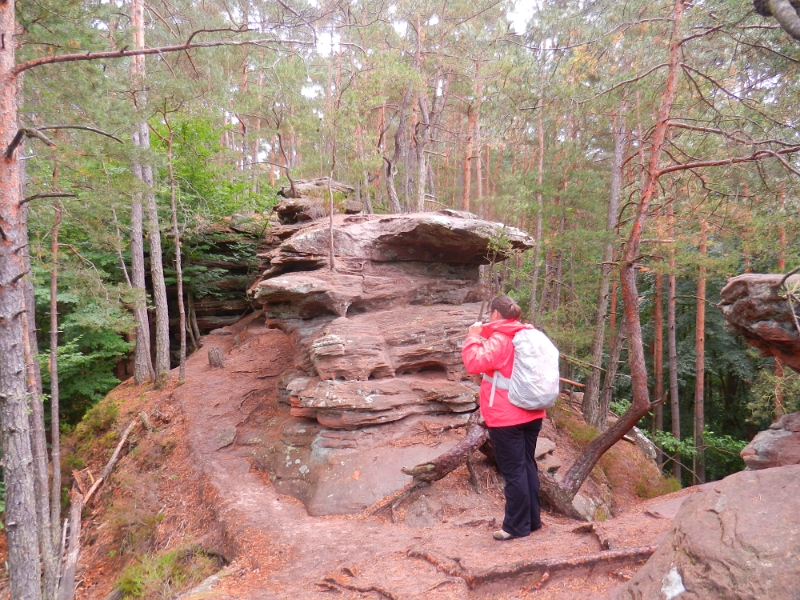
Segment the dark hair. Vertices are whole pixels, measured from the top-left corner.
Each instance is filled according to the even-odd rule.
[[[504,295],[495,297],[491,302],[489,306],[490,312],[496,310],[505,319],[518,319],[521,315],[521,309],[511,297]]]

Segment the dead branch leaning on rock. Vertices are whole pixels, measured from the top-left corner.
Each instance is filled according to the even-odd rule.
[[[469,456],[486,442],[488,438],[488,432],[478,410],[472,414],[468,422],[465,438],[443,454],[428,462],[411,467],[405,467],[401,470],[414,478],[400,490],[392,495],[381,500],[366,510],[365,514],[371,516],[383,513],[393,514],[396,509],[418,489],[433,482],[443,478],[466,461]]]

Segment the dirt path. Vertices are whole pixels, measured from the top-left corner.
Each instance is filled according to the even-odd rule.
[[[423,529],[361,516],[311,518],[298,500],[277,494],[250,462],[253,438],[280,409],[259,409],[259,399],[275,395],[278,376],[290,365],[293,351],[286,337],[280,331],[255,328],[247,331],[246,340],[235,334],[207,336],[205,348],[187,360],[187,383],[174,390],[186,416],[192,462],[218,492],[217,516],[238,556],[213,591],[190,596],[194,598],[242,599],[325,598],[508,598],[531,597],[556,600],[602,598],[614,587],[623,583],[633,573],[631,564],[608,565],[563,573],[553,572],[539,590],[534,588],[543,576],[540,572],[470,590],[462,578],[444,573],[425,560],[409,556],[410,550],[436,557],[446,567],[478,571],[527,559],[576,556],[600,551],[596,535],[572,531],[580,524],[551,514],[543,515],[544,529],[527,538],[496,543],[490,536],[502,516],[502,503],[488,495],[484,512],[452,518]],[[624,516],[601,524],[619,548],[650,544],[666,530],[671,520],[650,516],[646,510],[664,502],[664,498],[641,505]],[[223,349],[227,362],[223,369],[211,370],[206,356],[211,346]]]

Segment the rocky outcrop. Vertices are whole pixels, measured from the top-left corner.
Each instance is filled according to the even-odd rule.
[[[754,438],[741,452],[741,456],[749,469],[763,469],[782,466],[800,464],[800,412],[795,412],[782,417],[768,429],[757,434]]]
[[[667,536],[657,551],[635,575],[626,587],[611,597],[615,600],[705,600],[712,598],[747,600],[762,600],[766,598],[797,598],[800,578],[800,528],[796,525],[800,502],[800,465],[737,473],[711,485],[706,491],[693,494],[682,505]]]
[[[730,279],[721,292],[722,301],[718,304],[726,319],[726,326],[731,332],[742,336],[748,344],[752,345],[768,355],[776,357],[795,370],[800,372],[800,333],[796,319],[800,312],[785,295],[781,284],[785,276],[781,274],[744,274]],[[795,275],[788,278],[785,284],[791,287],[800,283],[800,275]]]
[[[467,328],[479,317],[483,293],[479,284],[479,265],[485,263],[495,240],[504,239],[503,252],[531,246],[532,240],[523,231],[480,220],[468,213],[445,211],[405,215],[382,215],[336,216],[334,220],[334,270],[329,266],[330,225],[320,221],[298,229],[267,254],[270,263],[261,278],[250,290],[251,299],[263,306],[270,325],[289,333],[298,350],[295,372],[285,378],[284,387],[293,416],[314,419],[329,429],[349,429],[395,421],[417,414],[459,414],[475,409],[477,386],[462,368],[460,347]]]
[[[279,490],[301,499],[313,515],[357,512],[401,487],[410,479],[399,469],[437,456],[461,439],[457,431],[476,408],[478,383],[463,370],[460,347],[468,327],[479,317],[485,295],[479,281],[479,266],[514,250],[532,247],[532,239],[524,232],[456,211],[401,215],[333,215],[333,266],[330,262],[331,229],[328,219],[290,224],[295,217],[281,217],[287,223],[273,228],[258,251],[264,273],[249,289],[249,298],[263,309],[268,327],[285,331],[295,348],[294,368],[281,377],[279,387],[290,414],[280,439],[253,457]],[[409,437],[432,429],[452,432],[442,437],[439,448],[407,442]],[[548,470],[557,470],[559,463],[550,450],[541,453]],[[289,210],[288,200],[280,210]]]

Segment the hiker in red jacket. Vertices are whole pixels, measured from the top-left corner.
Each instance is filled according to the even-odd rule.
[[[525,410],[514,405],[508,400],[508,391],[496,387],[492,398],[492,378],[496,370],[507,379],[511,376],[514,359],[513,336],[522,329],[532,329],[531,325],[519,323],[520,309],[513,299],[507,296],[499,296],[490,301],[489,323],[471,325],[462,348],[462,359],[467,371],[472,374],[484,373],[480,389],[480,409],[488,428],[497,463],[505,480],[505,515],[502,528],[492,534],[494,538],[501,541],[526,536],[541,528],[538,469],[534,458],[537,440],[545,414],[545,410]]]

